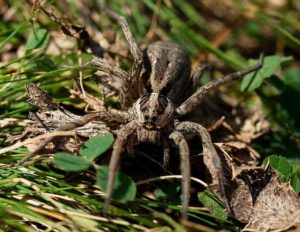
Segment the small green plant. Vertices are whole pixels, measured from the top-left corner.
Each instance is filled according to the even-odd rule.
[[[50,36],[47,30],[43,28],[41,28],[39,24],[34,24],[27,41],[26,48],[26,53],[28,53],[35,49],[45,49],[49,41]]]
[[[69,172],[79,172],[84,171],[93,166],[93,162],[99,157],[107,151],[112,145],[114,141],[114,135],[108,134],[106,135],[96,136],[85,142],[79,151],[79,155],[78,156],[65,152],[59,152],[54,155],[54,164],[60,169]],[[131,178],[120,172],[117,172],[115,179],[114,188],[114,192],[112,198],[120,202],[125,202],[134,200],[136,193],[136,186],[134,182]],[[96,182],[99,187],[104,191],[106,191],[107,179],[109,170],[107,166],[96,166],[97,171],[96,178]]]
[[[198,193],[198,198],[201,203],[207,208],[208,208],[212,215],[217,219],[222,221],[226,220],[228,216],[226,211],[219,199],[211,192],[207,190]]]
[[[122,172],[117,172],[115,178],[113,196],[112,194],[112,199],[116,200],[119,202],[125,202],[134,200],[136,195],[137,188],[133,180]],[[97,185],[104,191],[106,191],[107,182],[109,170],[107,166],[100,166],[102,167],[98,168],[96,177],[97,179]]]
[[[241,86],[240,87],[242,91],[246,91],[250,92],[260,87],[265,79],[269,78],[273,75],[275,75],[279,68],[283,65],[293,60],[293,57],[289,56],[290,57],[286,57],[274,55],[272,56],[266,56],[264,59],[263,66],[256,72],[251,73],[245,76],[242,80]],[[259,61],[257,60],[250,60],[249,65],[250,66],[255,64]]]
[[[294,190],[298,193],[300,193],[300,164],[298,163],[292,163],[287,159],[284,157],[276,155],[272,155],[268,157],[263,161],[263,164],[270,164],[274,170],[275,169],[279,173],[286,182],[290,182],[290,183]]]

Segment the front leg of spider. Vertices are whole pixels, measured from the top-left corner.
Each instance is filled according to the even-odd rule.
[[[183,221],[188,219],[187,214],[189,204],[190,192],[190,184],[191,170],[190,172],[189,148],[187,142],[184,137],[182,133],[178,131],[175,131],[170,134],[169,138],[172,139],[179,149],[179,151],[181,159],[181,164],[182,184],[182,198],[183,196],[182,205],[182,217]]]
[[[183,178],[182,185],[183,204],[182,205],[182,218],[187,220],[187,211],[189,202],[190,180],[189,147],[183,135],[180,131],[174,131],[174,106],[170,99],[169,99],[163,95],[156,93],[150,93],[141,97],[134,105],[132,110],[134,117],[132,121],[119,130],[113,149],[112,156],[110,160],[109,167],[108,182],[106,188],[105,211],[107,212],[110,203],[113,190],[113,185],[116,172],[122,151],[126,145],[127,141],[133,136],[137,138],[137,143],[144,142],[150,142],[154,144],[163,144],[163,138],[170,138],[178,148],[181,159],[181,170]]]
[[[180,131],[182,134],[190,136],[197,136],[202,141],[203,153],[203,160],[205,165],[209,171],[212,181],[210,185],[213,190],[222,200],[227,209],[229,205],[227,201],[225,188],[225,184],[223,182],[224,176],[222,162],[213,144],[209,133],[207,129],[199,124],[193,122],[185,121],[187,122],[182,122],[176,125],[176,130]]]
[[[137,124],[135,121],[131,121],[121,128],[117,133],[117,137],[114,143],[113,150],[109,165],[109,171],[107,184],[106,189],[106,194],[104,211],[107,212],[110,204],[113,191],[113,187],[115,176],[118,166],[121,154],[129,138],[129,136],[133,134],[137,128]]]
[[[142,80],[140,78],[141,70],[142,72],[143,55],[134,38],[125,17],[121,16],[110,10],[106,8],[106,14],[115,21],[116,21],[121,28],[129,45],[130,51],[132,55],[134,60],[129,77],[124,81],[120,93],[120,98],[123,108],[129,108],[144,92]]]

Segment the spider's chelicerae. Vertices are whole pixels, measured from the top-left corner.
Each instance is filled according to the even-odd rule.
[[[196,135],[201,139],[203,146],[204,164],[216,166],[219,171],[211,174],[214,181],[212,185],[217,186],[217,192],[224,196],[221,182],[222,166],[208,132],[204,127],[197,123],[186,121],[181,121],[181,118],[194,110],[211,89],[230,81],[238,79],[251,72],[257,71],[261,67],[263,60],[262,56],[258,65],[227,75],[221,79],[211,81],[193,92],[199,72],[191,73],[190,61],[182,48],[172,42],[160,41],[151,44],[145,52],[141,52],[134,39],[125,18],[107,9],[107,14],[120,25],[130,46],[130,50],[134,60],[130,73],[107,63],[101,59],[95,59],[86,65],[99,67],[100,69],[117,77],[122,81],[122,86],[119,92],[119,96],[122,110],[108,110],[86,115],[71,123],[61,126],[56,130],[70,130],[94,120],[101,120],[105,122],[115,121],[119,122],[120,126],[116,133],[117,137],[114,143],[110,162],[105,204],[106,208],[110,205],[116,171],[123,150],[126,146],[131,153],[135,144],[147,142],[163,146],[163,165],[167,165],[170,158],[170,146],[174,145],[178,148],[181,159],[182,187],[183,202],[182,207],[182,215],[186,220],[189,201],[190,183],[190,172],[189,147],[186,139]],[[48,143],[51,138],[41,143],[37,149],[22,160],[17,164],[22,164]]]
[[[125,123],[117,132],[117,137],[114,144],[112,154],[109,165],[109,171],[108,182],[106,190],[106,209],[110,204],[115,175],[122,151],[127,146],[129,152],[134,144],[145,142],[162,145],[164,149],[163,156],[164,165],[167,165],[169,158],[169,146],[172,144],[178,147],[181,159],[182,185],[182,192],[183,196],[182,211],[183,218],[187,218],[187,210],[189,202],[190,180],[189,148],[187,143],[186,138],[195,135],[200,137],[203,145],[204,161],[208,166],[212,161],[216,167],[222,167],[211,141],[209,133],[204,127],[199,124],[187,121],[180,121],[181,118],[195,109],[199,104],[204,96],[213,88],[230,81],[238,79],[251,72],[258,70],[262,64],[262,56],[258,65],[227,75],[221,79],[215,80],[209,82],[192,93],[195,82],[199,73],[196,72],[191,75],[191,67],[189,59],[181,47],[171,42],[163,41],[159,41],[151,44],[143,54],[135,41],[129,28],[126,19],[107,9],[107,14],[120,25],[129,44],[131,53],[134,59],[131,72],[127,73],[117,67],[110,66],[97,59],[88,64],[92,66],[97,66],[122,79],[122,87],[119,92],[120,100],[124,112],[117,112],[116,118],[122,115]],[[220,179],[220,173],[211,173],[217,177],[211,179]],[[220,183],[213,183],[220,186]],[[219,192],[222,192],[221,186]]]

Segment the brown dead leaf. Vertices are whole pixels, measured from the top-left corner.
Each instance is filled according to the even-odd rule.
[[[276,172],[270,167],[257,167],[256,164],[247,160],[243,163],[241,157],[234,157],[238,150],[233,152],[229,148],[233,145],[222,144],[218,144],[219,149],[223,152],[219,152],[220,159],[222,159],[223,181],[215,182],[224,184],[224,193],[221,198],[225,196],[222,202],[227,202],[226,208],[230,214],[240,221],[247,224],[242,231],[258,231],[267,232],[284,231],[300,223],[300,198],[288,183],[284,183]],[[214,167],[208,167],[210,172],[215,172]]]
[[[241,164],[241,165],[254,166],[257,164],[257,159],[261,157],[260,156],[258,152],[250,146],[248,144],[238,141],[229,141],[231,142],[221,143],[215,143],[218,147],[222,151],[224,155],[226,155],[232,159],[234,159],[236,165]]]
[[[298,195],[294,191],[289,184],[283,182],[278,175],[274,171],[270,171],[270,180],[264,179],[258,179],[251,183],[251,189],[249,186],[252,196],[253,204],[249,222],[243,230],[244,231],[284,231],[290,228],[295,225],[300,223],[300,200]],[[249,180],[252,177],[248,175],[250,174],[245,174]],[[267,170],[264,172],[268,172],[268,168]],[[243,211],[243,208],[239,209]]]
[[[242,141],[246,143],[250,143],[253,139],[255,139],[263,134],[269,130],[269,123],[265,120],[263,115],[261,111],[257,112],[255,112],[248,118],[244,121],[239,131],[236,135],[237,138]]]
[[[35,150],[43,141],[52,136],[51,133],[55,133],[55,130],[61,126],[74,121],[75,120],[80,120],[81,116],[72,113],[63,108],[60,104],[53,101],[51,96],[49,95],[40,88],[34,84],[32,83],[25,86],[29,99],[26,101],[39,109],[39,111],[35,113],[29,113],[29,120],[26,120],[27,124],[22,134],[18,135],[9,136],[9,143],[16,143],[5,149],[14,149],[20,146],[25,146],[31,151]],[[76,128],[73,134],[60,135],[60,139],[56,139],[46,147],[47,149],[60,148],[60,147],[71,152],[76,152],[84,140],[99,135],[107,134],[111,132],[109,128],[103,123],[99,121],[92,121],[82,126]],[[1,123],[8,123],[7,120]],[[64,133],[62,130],[57,133]],[[42,137],[44,134],[46,137]]]

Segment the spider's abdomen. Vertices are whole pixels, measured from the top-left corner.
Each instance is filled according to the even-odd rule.
[[[170,99],[175,105],[178,105],[184,101],[189,95],[192,88],[192,81],[190,76],[191,70],[191,66],[189,58],[182,48],[176,44],[169,41],[159,41],[151,44],[148,48],[145,53],[144,60],[144,71],[142,75],[146,88],[148,92],[157,93],[164,95]]]

